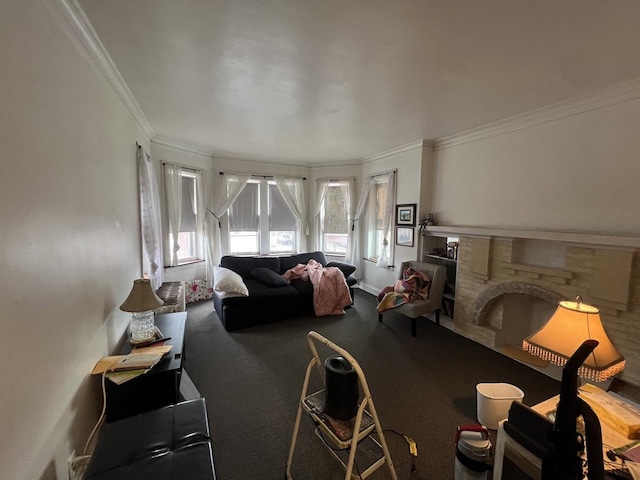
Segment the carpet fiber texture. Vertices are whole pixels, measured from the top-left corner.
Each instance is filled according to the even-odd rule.
[[[415,472],[410,472],[411,462],[408,445],[400,435],[388,431],[386,436],[399,479],[432,480],[454,479],[454,437],[458,425],[476,423],[476,384],[483,382],[504,382],[516,385],[525,392],[524,403],[532,405],[560,392],[558,382],[528,367],[465,338],[424,318],[419,319],[418,337],[410,337],[410,319],[392,311],[386,312],[383,323],[378,323],[375,297],[356,289],[354,305],[343,316],[297,318],[235,332],[225,331],[214,310],[212,300],[188,304],[185,367],[198,390],[206,398],[212,435],[215,467],[219,478],[225,480],[284,479],[285,467],[306,367],[312,357],[306,338],[307,332],[314,330],[348,351],[358,362],[364,371],[383,429],[390,429],[415,439],[418,449]],[[297,479],[329,480],[343,478],[344,471],[315,435],[312,421],[304,415],[293,465],[293,476]],[[370,477],[375,480],[392,478],[384,466]],[[319,377],[314,371],[314,388],[320,389]],[[491,439],[495,446],[495,431]]]

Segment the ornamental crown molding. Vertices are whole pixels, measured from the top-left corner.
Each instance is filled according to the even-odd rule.
[[[198,147],[193,145],[180,142],[170,138],[158,135],[152,138],[151,142],[157,145],[167,147],[186,152],[195,154],[209,158],[211,158],[214,156],[212,152],[202,147]]]
[[[480,127],[446,137],[439,138],[433,141],[433,145],[436,150],[459,145],[497,136],[583,113],[639,99],[640,95],[640,78],[599,90],[594,93],[586,95],[511,117]]]
[[[106,81],[120,98],[148,138],[152,139],[156,134],[133,95],[106,49],[102,43],[86,15],[76,0],[45,0],[45,4],[48,10],[58,22],[63,30],[83,57],[92,67],[96,73]]]
[[[163,136],[158,135],[150,140],[154,144],[190,153],[208,157],[212,159],[230,160],[242,162],[260,163],[263,164],[305,168],[319,168],[341,166],[359,166],[359,162],[350,160],[342,160],[328,163],[304,165],[244,156],[214,150],[210,150],[205,147],[185,143]]]
[[[408,151],[418,148],[429,148],[433,149],[434,145],[433,141],[424,139],[419,140],[403,145],[378,153],[365,157],[361,161],[362,164],[364,164],[379,160],[402,153]]]

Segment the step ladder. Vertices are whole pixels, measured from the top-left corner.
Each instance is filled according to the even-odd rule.
[[[306,337],[313,355],[307,367],[297,412],[285,474],[287,480],[293,480],[291,469],[303,411],[310,416],[317,427],[316,433],[323,443],[345,469],[345,480],[361,480],[366,478],[379,468],[387,464],[392,480],[398,480],[365,376],[357,361],[344,349],[336,345],[315,331],[310,331]],[[325,389],[308,394],[309,381],[315,365],[323,382],[326,386],[325,372],[316,347],[316,341],[343,356],[352,366],[357,374],[360,387],[364,397],[359,404],[355,418],[345,421],[334,419],[324,412]],[[363,471],[353,472],[357,454],[360,464],[368,465]],[[330,445],[327,439],[335,446]]]

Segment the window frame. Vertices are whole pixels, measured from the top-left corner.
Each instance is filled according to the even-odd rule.
[[[173,268],[193,263],[204,261],[204,234],[196,228],[192,231],[179,231],[179,236],[185,233],[190,234],[192,243],[194,244],[193,249],[194,256],[182,257],[178,256],[178,265],[172,266],[165,266],[165,268]],[[180,176],[184,178],[188,178],[193,180],[193,208],[195,209],[194,216],[194,227],[197,227],[198,205],[198,176],[194,170],[185,167],[181,167]],[[171,251],[173,247],[173,239],[171,234],[167,230],[165,237]]]
[[[379,179],[375,179],[369,194],[367,209],[367,219],[366,238],[364,259],[376,263],[379,258],[378,254],[381,250],[384,233],[383,228],[377,228],[379,220],[384,222],[384,213],[386,198],[382,200],[378,200],[378,187],[383,184],[386,184],[386,195],[388,195],[390,187],[390,183],[386,177]],[[395,242],[390,241],[390,255],[393,259],[393,243]]]
[[[226,229],[225,236],[226,236],[229,254],[236,255],[258,255],[261,248],[261,240],[260,236],[261,232],[260,228],[260,224],[258,224],[258,230],[231,230],[231,216],[229,212],[225,213],[226,219],[225,225]],[[237,251],[232,251],[232,236],[236,235],[239,236],[249,233],[254,233],[255,239],[255,245],[257,246],[257,250]],[[261,201],[262,189],[262,184],[260,180],[254,179],[250,179],[245,187],[245,190],[250,183],[258,186],[258,215],[261,219],[261,210],[262,206]],[[237,201],[244,192],[244,188],[236,200]],[[233,204],[230,208],[233,208]]]
[[[344,213],[346,229],[344,233],[334,232],[325,232],[326,201],[327,195],[329,188],[334,188],[339,189],[341,196],[343,186],[338,182],[329,182],[320,208],[320,223],[319,221],[321,244],[321,250],[325,255],[337,257],[346,257],[348,246],[348,236],[349,220],[348,206],[344,202]],[[345,247],[344,252],[327,250],[327,244],[326,235],[339,235],[344,237],[345,241]]]
[[[241,230],[232,230],[229,218],[229,213],[225,214],[226,220],[224,223],[224,236],[227,243],[226,250],[232,255],[284,255],[297,253],[296,249],[297,241],[297,228],[291,231],[282,231],[289,232],[291,236],[291,250],[272,250],[271,239],[271,233],[281,230],[270,230],[269,221],[269,193],[270,187],[278,188],[274,180],[265,178],[266,179],[250,179],[247,183],[258,184],[258,208],[259,224],[256,233],[256,244],[258,249],[254,251],[232,251],[232,235]],[[290,211],[295,226],[297,227],[298,221],[293,212]]]

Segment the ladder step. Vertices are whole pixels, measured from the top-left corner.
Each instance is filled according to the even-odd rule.
[[[349,420],[338,420],[331,417],[325,413],[324,405],[325,397],[325,390],[321,390],[304,398],[302,404],[304,408],[330,437],[335,445],[341,448],[349,445],[354,434],[355,422],[355,417]],[[365,409],[363,413],[359,431],[358,439],[362,439],[371,433],[375,427],[374,421],[370,413]]]
[[[376,470],[386,463],[383,450],[380,444],[373,437],[369,436],[358,443],[356,450],[356,461],[351,476],[352,480],[359,480],[367,478]],[[319,430],[316,429],[315,434],[322,440],[325,445],[342,466],[346,469],[349,457],[349,448],[336,450],[327,445]],[[366,465],[365,469],[361,471],[356,470],[359,466],[361,468]]]

